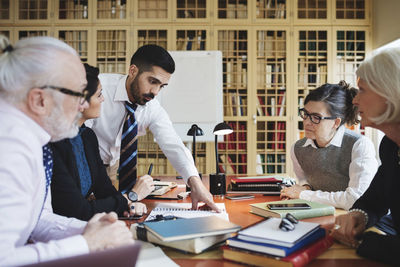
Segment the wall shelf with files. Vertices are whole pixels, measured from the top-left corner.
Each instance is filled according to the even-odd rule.
[[[256,0],[256,19],[261,19],[266,20],[264,19],[273,20],[284,20],[288,18],[287,13],[288,15],[286,0]]]
[[[53,36],[65,41],[77,50],[83,62],[98,66],[101,72],[127,73],[131,57],[138,47],[147,44],[157,44],[168,50],[221,50],[223,57],[223,103],[224,121],[232,126],[235,132],[219,142],[220,162],[219,171],[237,175],[271,174],[294,175],[290,158],[290,147],[296,140],[304,135],[303,124],[298,115],[298,108],[303,107],[305,95],[325,82],[336,83],[343,79],[355,86],[355,70],[371,49],[371,0],[167,0],[56,0],[52,1],[38,0],[0,0],[0,32],[6,34],[13,43],[23,37],[43,35]],[[153,175],[176,175],[175,171],[154,140],[150,133],[139,142],[139,174],[145,174],[150,163],[154,164]],[[215,172],[215,155],[213,142],[202,142],[201,136],[197,141],[196,164],[200,172],[206,174]],[[352,128],[369,136],[369,131],[356,126]]]
[[[11,6],[10,8],[10,0],[0,0],[0,21],[6,21],[10,20],[11,16],[10,15]]]
[[[59,0],[61,1],[56,1],[56,4],[58,4],[58,11],[57,15],[59,20],[69,20],[81,23],[85,21],[88,21],[89,17],[89,5],[88,0]],[[56,9],[57,11],[57,6]]]
[[[181,19],[192,19],[197,20],[206,19],[207,17],[207,0],[177,0],[176,3],[176,17],[178,20]]]

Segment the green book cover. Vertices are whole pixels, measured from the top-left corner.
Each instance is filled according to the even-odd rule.
[[[284,217],[288,213],[290,213],[298,219],[302,219],[316,217],[325,216],[334,214],[335,208],[332,206],[300,199],[293,199],[289,200],[285,200],[259,203],[250,204],[252,213],[265,217],[275,217],[280,218]],[[311,207],[310,209],[296,210],[291,209],[283,210],[270,210],[267,206],[267,204],[288,204],[291,203],[306,203]]]

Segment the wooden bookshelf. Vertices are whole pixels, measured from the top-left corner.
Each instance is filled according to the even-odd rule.
[[[47,35],[62,39],[77,50],[83,62],[98,66],[102,72],[126,73],[132,54],[143,44],[157,44],[169,50],[221,50],[223,55],[223,104],[224,120],[234,129],[234,133],[227,136],[219,143],[220,169],[229,174],[274,174],[293,175],[292,165],[290,161],[290,147],[296,140],[304,135],[302,121],[298,115],[298,108],[302,107],[306,94],[326,82],[336,83],[343,79],[355,86],[355,70],[371,49],[371,0],[134,0],[130,1],[118,0],[22,0],[14,1],[0,0],[0,32],[6,34],[14,42],[22,37]],[[153,175],[176,175],[175,171],[149,133],[139,140],[139,165],[138,174],[145,174],[150,163],[154,164]],[[201,173],[215,173],[215,161],[214,144],[203,142],[198,138],[196,164]],[[352,129],[369,135],[366,130],[356,126]]]

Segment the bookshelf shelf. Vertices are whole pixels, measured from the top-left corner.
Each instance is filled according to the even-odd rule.
[[[220,158],[219,170],[231,174],[273,174],[294,175],[290,161],[290,147],[298,139],[304,136],[303,124],[298,115],[298,108],[303,106],[305,96],[324,82],[336,83],[343,79],[355,86],[354,71],[371,49],[371,0],[172,0],[58,0],[54,1],[36,0],[0,1],[0,33],[4,33],[13,41],[29,36],[48,35],[64,40],[78,51],[82,61],[99,67],[101,72],[126,73],[129,66],[130,58],[137,48],[145,44],[157,44],[169,50],[221,50],[223,55],[223,104],[224,120],[234,129],[234,133],[225,137],[219,144]],[[154,164],[153,175],[176,175],[175,171],[154,140],[152,134],[148,134],[139,138],[138,174],[145,174],[150,163]],[[196,165],[201,173],[215,173],[214,143],[197,142]],[[366,132],[358,126],[355,131]]]

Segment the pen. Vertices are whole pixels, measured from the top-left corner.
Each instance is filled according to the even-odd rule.
[[[148,175],[151,175],[153,167],[153,163],[151,163],[148,170]]]

